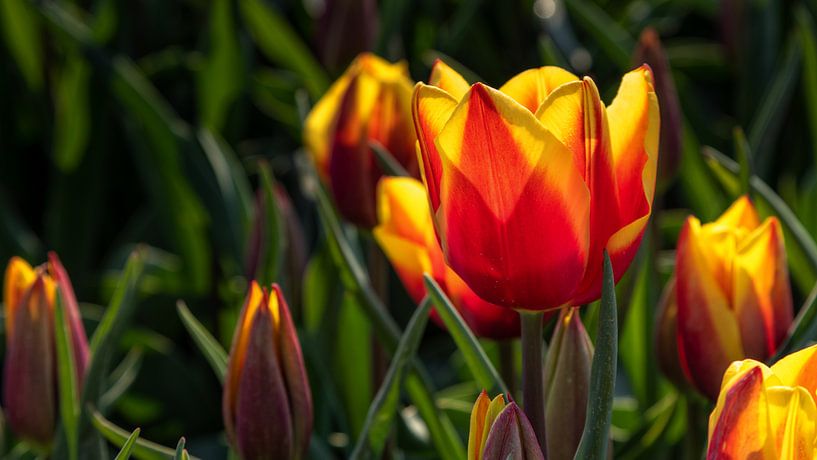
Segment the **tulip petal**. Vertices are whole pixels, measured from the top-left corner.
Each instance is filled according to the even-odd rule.
[[[270,299],[270,309],[278,312],[280,318],[278,331],[279,343],[279,357],[286,387],[292,417],[293,439],[293,446],[299,454],[294,458],[306,458],[313,424],[313,408],[311,391],[300,344],[287,303],[278,285],[273,283]]]
[[[446,292],[468,325],[477,337],[489,338],[496,340],[501,340],[519,337],[520,333],[520,322],[518,313],[508,308],[489,303],[477,295],[452,269],[445,267],[445,280]]]
[[[442,169],[440,157],[436,146],[435,140],[456,108],[458,102],[450,94],[436,87],[418,83],[415,88],[412,101],[412,108],[413,118],[418,140],[419,159],[422,165],[421,174],[427,189],[431,208],[435,213],[439,207],[440,199],[440,181],[442,177]]]
[[[270,339],[274,336],[273,316],[268,308],[258,308],[251,319],[251,323],[243,369],[236,396],[235,442],[242,458],[271,458],[290,459],[295,449],[293,427],[291,417],[291,408],[282,374],[279,344]]]
[[[756,210],[750,199],[747,195],[743,195],[736,200],[714,223],[720,225],[727,227],[739,228],[750,232],[760,226],[760,219]]]
[[[451,95],[454,99],[459,100],[466,94],[470,87],[466,80],[456,71],[439,59],[436,59],[432,67],[429,79],[429,85],[439,88]]]
[[[817,409],[811,395],[803,387],[771,387],[766,390],[769,412],[769,416],[771,432],[775,439],[776,458],[790,460],[812,460],[815,446],[815,439],[817,419]]]
[[[347,71],[336,81],[332,85],[326,93],[315,105],[305,119],[303,141],[307,151],[311,153],[313,161],[319,174],[324,181],[329,182],[329,157],[331,140],[339,109],[345,93],[353,76],[352,72]]]
[[[751,234],[741,242],[733,261],[733,271],[732,302],[741,330],[745,356],[758,359],[764,359],[772,355],[779,344],[785,337],[793,316],[792,300],[788,279],[788,271],[781,228],[776,218],[769,218]]]
[[[539,460],[544,458],[530,423],[516,404],[511,401],[504,409],[495,420],[486,441],[483,456],[483,460]]]
[[[48,252],[50,273],[57,285],[60,291],[64,309],[71,333],[70,337],[77,381],[77,390],[81,389],[83,384],[86,369],[89,358],[89,350],[86,333],[82,321],[77,300],[70,279],[57,254],[53,252]]]
[[[734,313],[730,310],[728,300],[715,278],[705,259],[705,252],[711,250],[701,235],[700,221],[690,216],[683,227],[679,238],[676,257],[679,351],[681,363],[688,378],[700,390],[712,399],[717,397],[723,373],[732,361],[739,359],[743,356],[740,333]]]
[[[485,390],[483,390],[478,397],[472,409],[470,417],[470,423],[467,456],[468,460],[481,460],[481,452],[483,447],[483,432],[485,429],[485,420],[490,400]]]
[[[7,335],[7,339],[10,339],[14,331],[14,316],[26,292],[35,280],[36,276],[34,269],[23,259],[19,257],[12,257],[6,269],[4,281],[4,288],[5,328]]]
[[[623,78],[617,95],[607,110],[607,115],[620,207],[619,230],[609,238],[607,245],[617,280],[621,277],[634,258],[650,216],[655,187],[659,142],[660,116],[657,97],[654,91],[652,73],[648,66],[644,65],[626,74]]]
[[[716,411],[710,417],[710,437],[707,455],[707,460],[715,460],[723,458],[743,459],[748,458],[759,459],[775,459],[773,450],[768,442],[770,437],[766,394],[763,384],[761,368],[755,367],[740,377],[735,383],[720,395]]]
[[[56,416],[56,364],[54,355],[53,328],[53,314],[45,279],[40,274],[20,300],[14,319],[14,335],[8,338],[4,368],[3,407],[8,424],[17,435],[40,445],[48,445],[54,433]]]
[[[609,132],[604,108],[594,82],[590,78],[564,84],[551,93],[538,109],[536,116],[572,153],[572,157],[577,169],[582,173],[591,196],[590,227],[590,247],[587,267],[580,287],[572,304],[579,305],[597,299],[601,291],[602,254],[610,238],[620,227],[620,216],[616,181]],[[620,269],[615,272],[620,276],[624,271]]]
[[[559,67],[551,66],[545,66],[524,71],[511,78],[499,90],[509,96],[528,109],[531,113],[535,113],[539,107],[548,96],[553,91],[564,83],[579,80],[575,75]]]
[[[526,110],[510,98],[481,84],[475,84],[454,112],[435,142],[444,168],[440,194],[441,200],[438,221],[447,227],[437,229],[449,264],[478,295],[493,303],[520,308],[543,309],[558,307],[568,300],[577,286],[585,267],[588,250],[589,193],[567,150]]]
[[[817,345],[813,345],[809,347],[786,356],[773,365],[772,369],[775,375],[779,377],[783,384],[789,386],[801,386],[805,388],[812,394],[817,394]]]

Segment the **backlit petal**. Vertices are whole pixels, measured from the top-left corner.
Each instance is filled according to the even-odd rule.
[[[483,438],[482,434],[485,426],[485,420],[490,400],[484,389],[478,397],[472,409],[470,417],[470,423],[468,445],[468,451],[467,456],[468,460],[481,460],[481,452],[483,447]]]
[[[494,304],[541,310],[560,306],[570,299],[584,271],[589,243],[589,193],[567,149],[526,110],[510,98],[481,84],[476,84],[459,105],[436,140],[442,163],[441,204],[437,221],[446,226],[438,229],[449,264],[478,295]]]
[[[715,222],[716,224],[731,227],[741,228],[747,231],[755,230],[760,224],[760,219],[756,210],[750,199],[747,195],[743,195],[734,202]]]
[[[514,99],[529,110],[531,113],[535,113],[539,107],[549,94],[561,85],[568,82],[579,80],[576,76],[566,70],[559,67],[551,66],[545,66],[524,71],[511,78],[499,90]]]
[[[457,105],[457,100],[445,91],[435,87],[418,83],[415,88],[412,103],[412,111],[415,128],[418,138],[419,161],[421,162],[421,171],[423,180],[427,188],[431,206],[434,211],[438,210],[440,197],[439,186],[442,175],[442,169],[440,157],[436,147],[435,140],[451,116]]]
[[[428,84],[439,88],[446,92],[457,100],[461,99],[465,94],[469,90],[470,86],[466,80],[457,72],[438,58],[433,64]]]
[[[811,460],[815,446],[815,438],[817,418],[817,409],[811,395],[802,387],[778,387],[767,388],[767,397],[771,432],[774,439],[775,450],[780,460]]]
[[[11,338],[14,330],[14,316],[26,291],[30,288],[36,278],[35,272],[29,263],[19,257],[12,257],[10,260],[5,272],[3,297],[4,301],[5,315],[5,328],[7,335],[7,340]]]
[[[804,349],[791,354],[784,357],[772,366],[773,373],[781,380],[783,385],[792,386],[801,386],[805,388],[812,394],[817,395],[817,345],[813,345]]]

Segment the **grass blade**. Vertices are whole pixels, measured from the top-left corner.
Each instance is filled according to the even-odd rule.
[[[426,298],[418,307],[412,316],[394,354],[390,366],[381,386],[371,404],[360,436],[351,456],[352,460],[359,460],[380,457],[398,410],[399,397],[401,384],[406,369],[414,358],[427,323],[430,306],[430,301]]]
[[[392,176],[406,177],[410,177],[410,175],[400,163],[395,158],[387,148],[377,141],[370,141],[369,145],[375,154],[378,164],[385,174]]]
[[[127,460],[129,459],[134,446],[138,438],[141,431],[141,428],[136,428],[131,434],[126,441],[119,452],[113,460]]]
[[[121,448],[125,446],[131,436],[128,432],[108,420],[97,411],[89,407],[92,424],[106,440]],[[143,460],[167,460],[175,457],[176,452],[175,450],[141,438],[136,438],[131,449],[134,456]]]
[[[57,356],[58,383],[61,426],[66,442],[68,459],[73,460],[78,459],[78,432],[79,412],[76,370],[71,345],[71,332],[65,316],[65,309],[58,292],[54,313],[55,317],[55,345]]]
[[[608,255],[605,250],[603,281],[599,324],[595,346],[595,351],[591,369],[591,377],[585,426],[580,443],[574,458],[580,460],[602,459],[607,458],[616,378],[618,333],[616,300],[612,266]]]
[[[436,308],[437,313],[451,335],[457,346],[462,353],[467,365],[478,383],[482,388],[491,389],[490,394],[494,394],[498,392],[508,394],[509,390],[476,338],[460,314],[436,282],[426,274],[423,279],[429,296]]]
[[[195,317],[189,310],[184,301],[180,300],[177,303],[177,312],[183,324],[193,339],[199,349],[203,354],[219,379],[223,384],[227,369],[228,355],[218,342]]]

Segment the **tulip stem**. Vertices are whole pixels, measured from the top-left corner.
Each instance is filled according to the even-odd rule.
[[[530,422],[539,442],[543,455],[546,454],[544,391],[543,360],[543,312],[519,311],[521,323],[521,338],[523,365],[522,374],[523,409]]]

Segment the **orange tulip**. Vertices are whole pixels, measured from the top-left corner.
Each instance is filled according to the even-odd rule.
[[[404,285],[415,302],[420,302],[426,293],[423,277],[424,272],[430,274],[444,290],[465,320],[477,336],[498,339],[518,337],[520,332],[519,317],[514,311],[486,302],[480,298],[445,264],[442,252],[436,239],[424,187],[421,182],[413,178],[397,177],[383,177],[378,186],[378,209],[379,225],[372,230],[376,240],[391,262]],[[438,315],[433,310],[432,318],[437,324],[442,325]]]
[[[50,253],[48,263],[34,268],[21,258],[15,257],[11,259],[5,273],[4,296],[6,335],[6,353],[3,376],[3,398],[5,415],[10,427],[18,436],[41,446],[49,445],[54,434],[58,412],[58,385],[54,311],[57,293],[59,293],[70,335],[70,342],[78,388],[82,387],[89,356],[87,339],[70,279],[55,253]]]
[[[793,460],[817,458],[817,372],[817,344],[785,357],[770,368],[760,362],[749,359],[732,363],[726,370],[717,403],[709,419],[709,442],[707,460],[725,459]]]
[[[253,281],[238,321],[230,352],[222,406],[225,425],[229,440],[243,459],[265,459],[298,460],[306,457],[313,422],[311,393],[298,338],[285,300],[278,285],[273,284],[271,293]]]
[[[750,200],[745,196],[737,200],[716,222],[702,225],[696,217],[689,217],[682,229],[677,246],[675,279],[664,296],[666,304],[662,314],[671,321],[661,321],[663,330],[672,332],[671,318],[676,317],[677,349],[680,364],[688,381],[700,391],[714,400],[717,396],[722,374],[732,361],[747,358],[763,360],[773,355],[777,347],[785,337],[792,320],[793,313],[783,236],[778,220],[774,217],[767,218],[762,224]],[[663,354],[671,353],[671,346]],[[666,344],[671,340],[658,340]]]
[[[525,415],[513,401],[506,402],[504,396],[500,395],[491,400],[483,389],[471,411],[467,456],[467,460],[505,460],[509,458],[514,459],[534,460],[545,459],[530,423]]]
[[[418,174],[415,146],[416,139],[411,120],[410,104],[412,87],[405,62],[391,64],[371,54],[364,53],[357,58],[314,107],[305,121],[304,142],[312,157],[320,176],[330,189],[340,212],[346,219],[362,227],[370,228],[376,225],[375,188],[382,172],[370,147],[370,142],[379,142],[412,174]]]
[[[603,249],[610,253],[616,279],[621,277],[633,259],[650,214],[654,191],[659,133],[659,112],[649,67],[643,66],[624,75],[618,94],[609,107],[605,107],[591,78],[580,79],[564,70],[550,66],[528,70],[511,79],[498,90],[479,83],[469,86],[462,77],[439,61],[434,66],[429,85],[416,85],[412,104],[425,182],[439,238],[448,263],[481,298],[499,305],[530,310],[547,310],[567,304],[579,305],[600,297]]]

